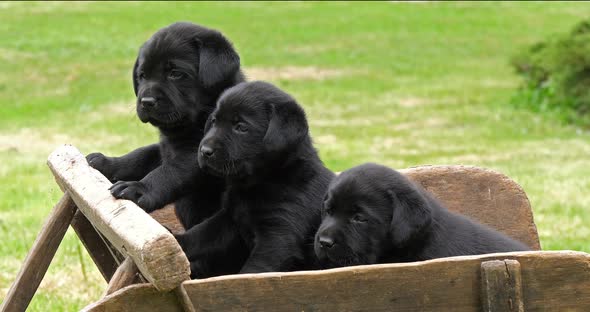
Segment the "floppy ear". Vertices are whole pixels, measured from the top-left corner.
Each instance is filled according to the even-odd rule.
[[[140,47],[139,50],[138,55],[135,61],[132,72],[132,78],[135,95],[137,96],[138,92],[138,87],[139,83],[137,79],[138,75],[137,69],[138,70],[139,59],[143,49],[146,44],[147,43],[143,43]]]
[[[211,128],[213,115],[211,114],[210,114],[206,121],[204,128],[203,133],[207,133],[210,129]]]
[[[432,222],[432,210],[427,199],[419,190],[412,188],[409,192],[396,194],[393,190],[387,190],[392,201],[393,214],[390,226],[390,231],[393,243],[397,247],[403,247],[415,238],[420,236]]]
[[[229,41],[218,32],[213,31],[203,39],[196,38],[199,49],[199,64],[198,75],[203,87],[209,89],[217,87],[221,83],[231,80],[239,70],[240,66],[240,58]]]
[[[284,102],[282,103],[270,103],[270,118],[269,123],[263,142],[267,151],[272,152],[279,152],[283,151],[289,147],[298,144],[308,133],[308,126],[304,111],[296,102]]]
[[[136,97],[138,93],[138,89],[137,72],[139,59],[139,55],[136,59],[135,64],[134,63],[132,74],[133,86]]]

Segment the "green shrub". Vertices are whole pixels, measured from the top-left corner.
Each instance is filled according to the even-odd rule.
[[[516,104],[532,108],[537,111],[545,111],[556,112],[569,121],[582,121],[590,125],[590,20],[579,23],[569,34],[551,38],[544,42],[537,43],[512,58],[511,63],[519,74],[524,78],[524,84],[512,101]]]

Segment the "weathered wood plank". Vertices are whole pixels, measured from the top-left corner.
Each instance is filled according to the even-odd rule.
[[[515,260],[493,260],[481,263],[481,275],[482,307],[484,312],[524,312],[524,308],[522,296],[522,284],[520,267],[520,263]]]
[[[179,312],[184,311],[180,303],[175,292],[164,292],[158,291],[152,284],[135,284],[119,290],[84,308],[80,311],[87,312],[110,312],[114,311],[119,312],[150,312],[154,311],[163,312]]]
[[[70,196],[66,193],[53,209],[27,255],[17,276],[15,281],[9,290],[0,308],[1,312],[25,311],[35,293],[47,270],[64,236],[77,209]]]
[[[541,248],[529,201],[525,193],[519,185],[507,176],[492,170],[469,166],[454,165],[456,166],[422,166],[400,170],[412,180],[420,184],[433,194],[451,210],[470,217],[475,220],[498,230],[526,244],[535,250],[540,250]]]
[[[103,175],[89,166],[85,158],[74,146],[64,145],[53,152],[48,159],[48,164],[56,179],[63,189],[67,189],[77,206],[91,222],[113,245],[120,252],[131,257],[145,278],[159,290],[170,290],[175,288],[183,281],[189,279],[189,262],[172,234],[131,201],[123,200],[115,200],[107,189],[111,184]]]
[[[109,282],[105,295],[111,294],[123,288],[133,284],[146,282],[141,275],[137,267],[131,258],[127,257],[119,266]]]
[[[106,281],[109,282],[123,259],[123,256],[107,241],[101,237],[100,233],[96,230],[82,212],[78,210],[74,216],[71,225],[75,232]]]
[[[420,262],[351,267],[320,271],[234,275],[184,282],[182,286],[196,311],[392,311],[481,311],[481,262],[493,260],[517,260],[521,266],[524,305],[528,311],[546,311],[549,306],[552,311],[590,311],[590,254],[566,251],[560,252],[546,252],[532,251],[446,258]]]

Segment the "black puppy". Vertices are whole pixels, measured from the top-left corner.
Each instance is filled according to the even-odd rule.
[[[530,250],[527,246],[508,237],[486,226],[477,223],[461,215],[450,212],[426,191],[395,170],[376,164],[365,164],[346,171],[333,180],[326,195],[323,211],[323,219],[315,238],[315,253],[324,267],[334,267],[352,265],[416,261],[443,257],[513,251]]]
[[[189,23],[180,22],[161,29],[157,32],[141,47],[133,69],[133,85],[137,100],[137,114],[142,122],[151,124],[160,130],[160,143],[143,147],[121,157],[107,157],[100,153],[93,153],[87,156],[90,165],[100,171],[115,184],[110,188],[114,197],[132,200],[146,211],[150,212],[176,200],[176,212],[185,228],[196,224],[219,208],[221,194],[223,190],[223,181],[206,174],[197,168],[197,147],[202,139],[204,125],[218,98],[225,89],[245,80],[240,68],[240,59],[229,41],[220,32]],[[187,190],[195,190],[194,194],[187,196]]]
[[[332,172],[325,168],[312,144],[304,111],[292,97],[270,84],[263,82],[251,82],[240,84],[226,91],[220,99],[206,126],[206,133],[199,147],[199,165],[215,175],[225,178],[227,188],[224,194],[223,208],[212,217],[176,237],[191,261],[192,277],[199,277],[235,273],[253,273],[273,271],[287,271],[312,268],[314,264],[313,245],[313,236],[321,220],[321,210],[322,199],[333,176]]]

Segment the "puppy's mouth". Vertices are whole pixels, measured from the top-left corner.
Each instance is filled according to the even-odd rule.
[[[215,176],[220,177],[236,177],[240,176],[241,170],[239,170],[239,164],[234,161],[216,162],[213,160],[206,160],[200,155],[198,161],[200,168]]]
[[[368,264],[361,260],[353,251],[348,248],[343,248],[341,247],[337,249],[330,249],[316,248],[315,252],[323,267],[327,269],[330,268]]]
[[[142,106],[142,104],[138,103],[137,108],[137,114],[140,120],[144,123],[148,123],[148,122],[157,127],[169,128],[181,126],[185,125],[188,120],[186,112],[185,114],[177,110],[167,111],[160,111],[154,108],[146,108]]]
[[[226,175],[226,173],[220,168],[210,165],[205,165],[207,166],[201,166],[201,169],[203,169],[210,174],[214,176],[221,177],[225,177]]]
[[[327,258],[331,264],[340,267],[348,266],[352,266],[366,264],[366,263],[361,262],[359,258],[354,255],[350,254],[346,255],[335,255],[331,252],[327,252],[326,254]]]
[[[148,122],[157,127],[162,128],[171,128],[184,126],[188,121],[185,115],[175,111],[163,114],[152,114],[148,113],[146,118],[141,119],[143,123]]]

